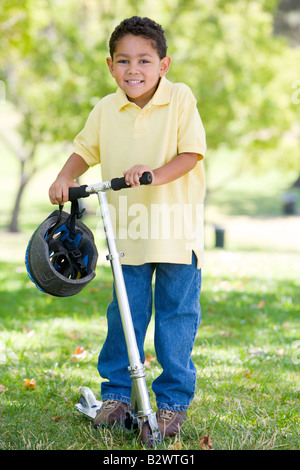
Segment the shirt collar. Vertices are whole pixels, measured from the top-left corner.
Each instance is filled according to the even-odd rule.
[[[147,107],[154,105],[158,106],[162,106],[170,103],[172,83],[164,77],[161,77],[159,85],[154,95],[150,101],[146,106]],[[126,95],[122,89],[118,88],[116,92],[116,103],[119,112],[123,108],[127,106],[134,105],[133,103],[129,101]]]
[[[171,93],[172,83],[163,76],[160,81],[159,85],[155,93],[150,102],[151,104],[160,106],[161,105],[165,105],[170,103],[171,97]]]

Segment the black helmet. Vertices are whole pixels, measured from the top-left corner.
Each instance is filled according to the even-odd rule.
[[[46,220],[40,224],[30,239],[26,252],[25,263],[29,277],[41,291],[58,297],[65,297],[74,295],[81,291],[95,276],[95,270],[98,256],[97,249],[94,243],[94,238],[92,233],[87,226],[77,220],[83,214],[79,212],[77,201],[73,201],[70,214],[62,211],[62,206],[57,210],[50,214]]]

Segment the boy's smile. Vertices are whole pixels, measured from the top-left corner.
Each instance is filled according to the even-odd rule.
[[[107,58],[107,63],[111,74],[115,79],[118,85],[125,93],[130,101],[135,103],[142,108],[148,103],[156,91],[160,78],[166,74],[170,66],[171,59],[167,56],[161,59],[151,40],[138,36],[127,34],[117,44],[116,49],[112,58]]]

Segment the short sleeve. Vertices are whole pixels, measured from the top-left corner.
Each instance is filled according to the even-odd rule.
[[[99,138],[100,134],[99,130],[100,126],[100,103],[98,103],[89,115],[85,125],[81,132],[75,137],[74,142],[74,152],[80,155],[90,167],[100,163],[100,145]]]
[[[188,87],[184,87],[183,92],[181,95],[179,105],[178,132],[178,153],[187,153],[185,152],[196,153],[199,155],[199,160],[204,158],[206,150],[206,139],[204,127],[197,108],[197,102],[191,91]]]

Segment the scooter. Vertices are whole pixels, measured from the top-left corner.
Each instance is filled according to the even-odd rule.
[[[102,219],[108,251],[106,258],[110,261],[122,323],[128,353],[130,378],[132,379],[131,398],[130,408],[125,421],[125,427],[129,429],[140,430],[142,441],[149,447],[155,447],[161,443],[162,439],[156,416],[151,407],[150,401],[145,379],[146,375],[143,365],[140,359],[126,289],[120,259],[124,254],[117,251],[113,229],[106,194],[107,191],[112,190],[116,191],[126,188],[131,188],[126,183],[124,177],[88,186],[89,185],[85,185],[69,189],[69,200],[71,201],[90,196],[92,194],[97,194],[99,202]],[[94,419],[102,404],[101,401],[96,400],[94,393],[87,387],[82,387],[81,392],[80,401],[76,406],[77,411],[81,413],[90,419]],[[147,172],[142,175],[140,180],[140,184],[149,184],[153,181],[151,173]]]

